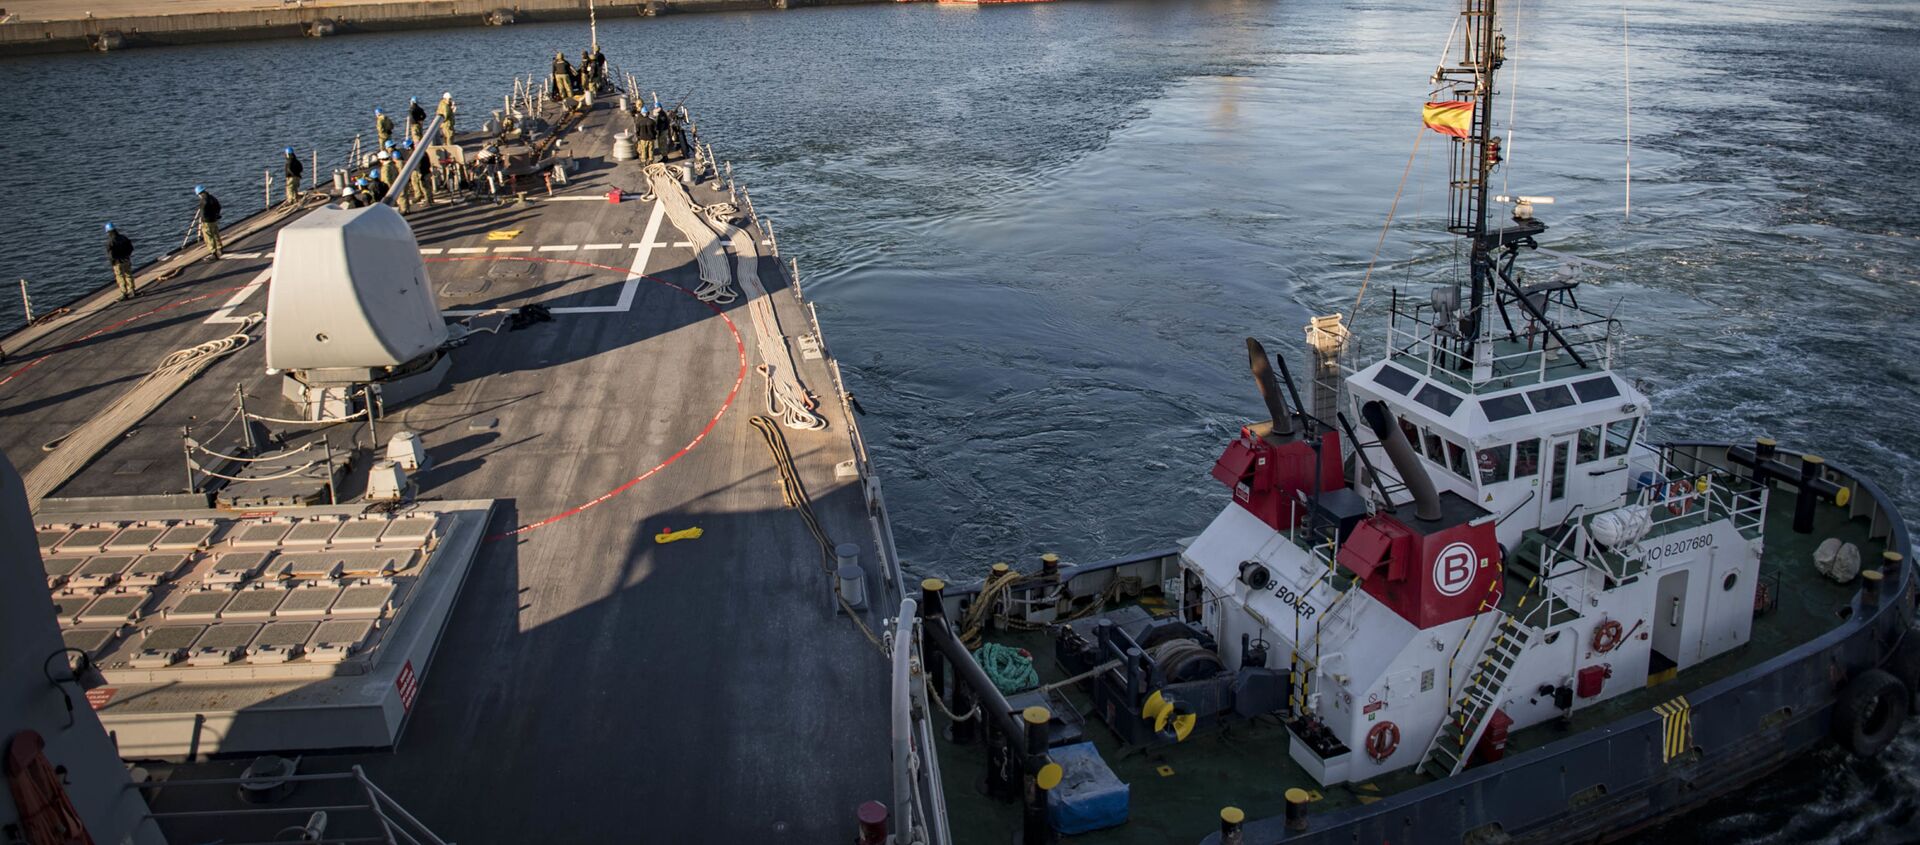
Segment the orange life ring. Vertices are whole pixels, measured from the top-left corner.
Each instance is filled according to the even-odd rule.
[[[1624,637],[1624,629],[1620,622],[1608,619],[1601,622],[1594,630],[1591,641],[1592,648],[1598,653],[1607,653],[1618,647]]]
[[[1376,762],[1382,762],[1389,758],[1397,749],[1400,738],[1400,732],[1396,724],[1390,721],[1383,721],[1373,726],[1366,735],[1365,749],[1369,757]]]
[[[1684,482],[1675,482],[1668,487],[1668,509],[1671,514],[1676,516],[1683,515],[1688,511],[1693,490],[1692,486]]]

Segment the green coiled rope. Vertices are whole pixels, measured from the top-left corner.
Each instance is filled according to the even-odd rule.
[[[1004,694],[1013,694],[1030,689],[1038,685],[1039,679],[1031,657],[1018,648],[994,643],[986,643],[973,653],[974,658],[997,688]]]

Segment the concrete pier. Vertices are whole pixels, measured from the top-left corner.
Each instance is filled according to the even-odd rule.
[[[0,0],[0,55],[125,49],[133,47],[292,37],[326,37],[349,33],[586,19],[589,0],[85,0]],[[684,12],[740,10],[885,1],[881,0],[596,0],[594,8],[601,20]]]

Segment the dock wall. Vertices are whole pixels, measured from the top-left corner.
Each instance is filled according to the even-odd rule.
[[[354,33],[587,19],[588,0],[400,0],[346,5],[305,6],[175,14],[36,21],[22,20],[0,23],[0,56],[294,37],[326,37]],[[604,20],[672,13],[748,10],[877,2],[886,0],[595,0],[595,15]]]

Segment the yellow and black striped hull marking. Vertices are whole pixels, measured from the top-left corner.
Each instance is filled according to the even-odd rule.
[[[1662,716],[1663,724],[1663,762],[1669,762],[1690,749],[1692,742],[1691,707],[1684,695],[1655,706],[1654,711]]]

